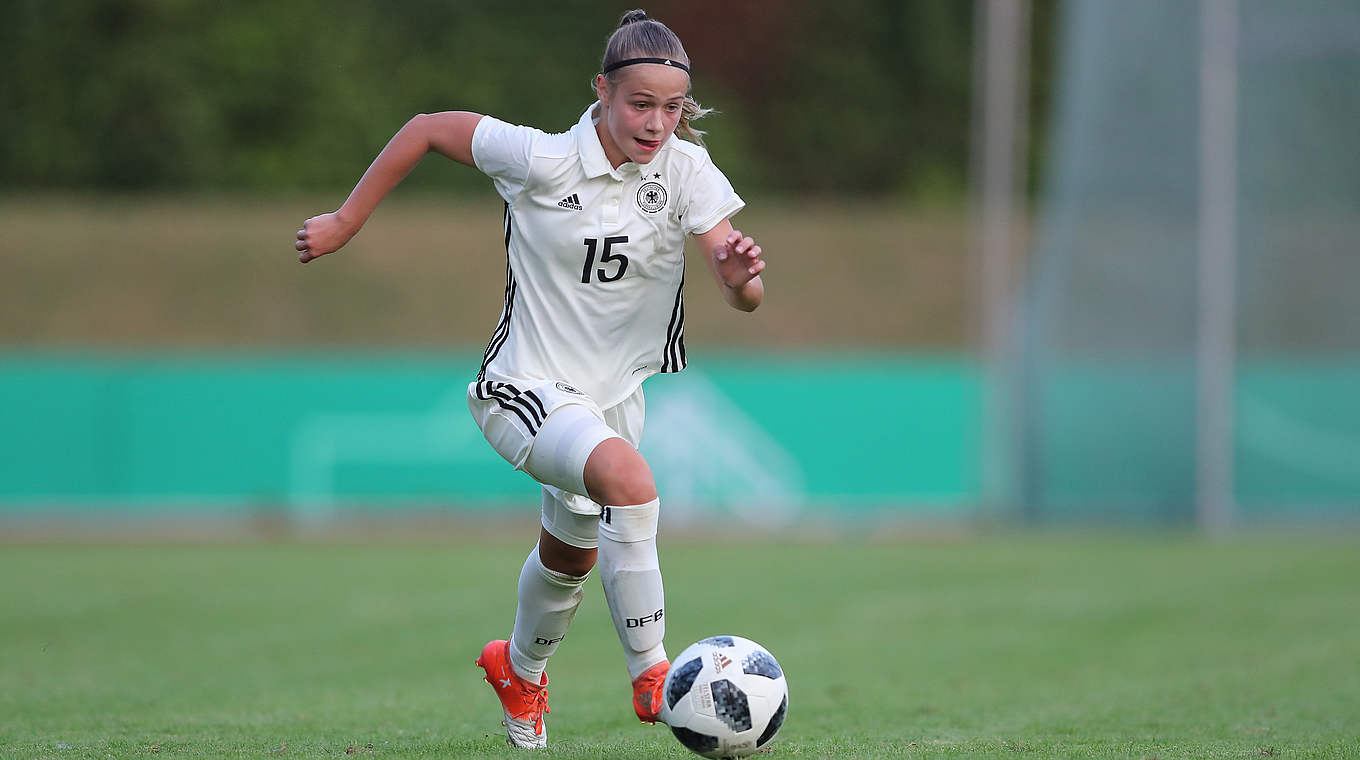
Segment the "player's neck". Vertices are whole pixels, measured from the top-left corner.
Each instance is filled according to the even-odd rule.
[[[600,118],[594,125],[599,140],[607,158],[614,169],[631,160],[626,155],[617,145],[608,131],[602,113]]]

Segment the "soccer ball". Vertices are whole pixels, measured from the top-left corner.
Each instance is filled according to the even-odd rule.
[[[675,658],[664,683],[660,720],[668,725],[679,741],[692,751],[707,758],[742,758],[771,742],[783,723],[787,709],[787,684],[783,671],[773,656],[757,643],[737,636],[713,636],[693,644]]]

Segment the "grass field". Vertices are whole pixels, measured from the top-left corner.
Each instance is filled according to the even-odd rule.
[[[1218,544],[1182,537],[1115,538],[1021,535],[897,542],[806,542],[708,545],[662,539],[669,594],[667,640],[673,653],[703,635],[732,631],[761,641],[779,657],[790,679],[790,716],[767,757],[854,758],[911,757],[1141,758],[1360,757],[1360,546],[1352,539],[1253,537]],[[523,757],[503,744],[497,704],[471,663],[483,641],[506,635],[513,613],[511,594],[524,546],[500,539],[478,543],[3,546],[0,557],[0,756],[20,758],[191,757]],[[689,758],[663,727],[641,727],[631,715],[628,684],[598,583],[594,581],[575,626],[552,664],[551,758]]]

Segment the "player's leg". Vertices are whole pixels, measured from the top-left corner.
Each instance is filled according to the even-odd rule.
[[[616,435],[593,410],[580,404],[563,404],[552,409],[537,432],[522,469],[544,485],[540,539],[526,559],[519,578],[516,616],[508,656],[517,675],[534,684],[542,677],[546,664],[566,635],[584,594],[581,588],[597,558],[598,508],[586,498],[575,494],[586,490],[581,478],[589,455],[601,441]]]
[[[543,494],[543,518],[539,541],[526,558],[518,581],[516,615],[510,639],[488,643],[477,663],[487,670],[487,677],[501,701],[510,743],[523,748],[541,748],[546,746],[546,727],[542,716],[548,711],[546,663],[565,637],[584,595],[582,587],[595,560],[596,516],[589,514],[580,515],[568,510],[560,497],[545,487]]]
[[[514,670],[514,682],[532,683],[564,636],[579,603],[579,585],[595,561],[597,541],[606,596],[627,655],[630,677],[634,677],[636,711],[643,720],[655,720],[661,683],[667,663],[661,644],[664,628],[664,604],[655,544],[658,504],[650,470],[635,447],[641,432],[643,398],[640,391],[604,414],[576,400],[549,405],[550,413],[535,432],[528,450],[517,457],[515,448],[497,443],[515,436],[499,436],[492,425],[482,425],[489,439],[506,458],[544,485],[543,534],[522,569],[513,645],[506,647],[506,671]],[[552,388],[534,389],[547,398],[553,395]],[[502,414],[500,422],[514,424],[516,419]],[[603,515],[597,502],[610,505]],[[597,531],[607,536],[600,542]]]
[[[591,498],[604,506],[599,525],[599,566],[606,598],[625,654],[629,676],[634,686],[634,709],[641,721],[655,722],[660,708],[661,686],[669,666],[663,643],[665,628],[664,590],[656,546],[659,500],[651,470],[637,449],[620,437],[601,442],[593,451],[585,466],[584,481]]]
[[[598,512],[584,496],[575,497],[545,485],[540,540],[527,556],[518,579],[515,623],[509,640],[489,641],[478,660],[501,703],[509,742],[524,749],[546,747],[547,681],[546,662],[563,639],[583,597],[582,585],[595,561]],[[538,426],[530,427],[527,421],[540,419],[527,414],[512,414],[515,408],[526,409],[518,395],[507,401],[501,397],[511,386],[494,386],[485,394],[475,385],[469,390],[470,408],[490,443],[505,459],[546,484],[574,466],[577,480],[591,449],[610,432],[593,412],[579,404],[558,405]],[[573,511],[568,502],[584,502]]]
[[[654,722],[660,706],[660,686],[668,665],[664,646],[664,595],[656,547],[659,506],[654,478],[645,460],[638,451],[645,408],[641,389],[624,401],[601,413],[573,403],[554,410],[539,432],[523,469],[541,482],[568,493],[557,495],[564,508],[556,515],[571,517],[566,529],[554,528],[545,509],[545,529],[578,550],[598,545],[598,560],[606,599],[623,647],[630,679],[634,681],[635,709],[641,719]],[[573,527],[586,509],[598,516],[598,537],[592,531],[587,540],[572,539]],[[560,559],[585,564],[590,558],[568,551]]]
[[[566,635],[584,595],[582,586],[595,563],[596,551],[596,523],[592,516],[575,514],[550,490],[545,488],[543,494],[543,523],[538,542],[526,559],[519,578],[516,615],[510,642],[509,657],[516,674],[532,683],[539,683],[548,661]]]

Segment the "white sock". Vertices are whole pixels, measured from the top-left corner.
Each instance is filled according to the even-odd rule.
[[[554,571],[543,566],[537,544],[525,561],[518,583],[518,601],[515,621],[509,648],[509,657],[512,667],[518,675],[533,684],[540,683],[549,657],[554,653],[567,631],[584,596],[582,588],[587,576],[575,577]]]
[[[664,613],[664,593],[656,545],[656,528],[659,511],[659,499],[641,505],[606,507],[600,523],[598,563],[606,599],[625,653],[630,680],[635,679],[647,669],[667,659],[663,644],[665,628]]]

